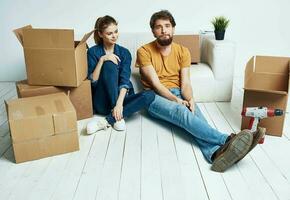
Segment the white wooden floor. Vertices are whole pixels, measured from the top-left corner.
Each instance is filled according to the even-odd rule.
[[[259,145],[247,156],[243,160],[223,174],[212,172],[199,149],[185,132],[166,123],[150,119],[145,113],[135,115],[127,121],[127,132],[117,132],[110,128],[106,131],[102,131],[94,135],[88,136],[84,135],[84,128],[88,120],[83,120],[78,122],[80,137],[80,151],[15,165],[11,143],[5,108],[3,100],[17,98],[14,83],[0,82],[0,194],[0,200],[16,199],[35,200],[55,199],[64,200],[69,199],[91,200],[89,199],[106,200],[204,200],[208,199],[213,200],[273,200],[277,199],[290,200],[290,136],[289,115],[285,124],[285,133],[282,138],[267,136],[263,145]],[[234,131],[238,132],[240,128],[240,115],[242,100],[242,84],[240,80],[235,80],[233,99],[231,103],[203,103],[199,105],[210,124],[220,130],[229,133]]]

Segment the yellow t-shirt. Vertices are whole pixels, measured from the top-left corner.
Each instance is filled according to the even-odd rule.
[[[158,76],[160,81],[165,87],[170,88],[180,88],[180,70],[185,67],[189,67],[191,63],[191,59],[189,50],[183,46],[173,42],[171,46],[171,51],[168,56],[164,56],[158,51],[156,41],[147,44],[143,46],[138,49],[137,54],[136,67],[145,67],[151,65],[153,66]],[[141,81],[145,89],[152,89],[149,83],[141,75]]]

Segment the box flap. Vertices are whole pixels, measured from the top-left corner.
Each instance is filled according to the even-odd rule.
[[[264,93],[278,94],[282,95],[286,95],[289,94],[285,91],[270,90],[257,89],[245,88],[244,89],[244,90],[251,91],[259,92]]]
[[[26,26],[13,30],[14,33],[18,39],[22,46],[23,46],[23,30],[26,29],[32,29],[32,26],[30,25],[26,25]]]
[[[45,49],[54,48],[52,49],[59,48],[69,48],[74,49],[74,31],[71,29],[24,29],[23,32],[23,44],[24,48],[36,48]]]
[[[65,88],[63,88],[52,86],[48,86],[30,85],[28,84],[27,80],[23,80],[16,83],[16,84],[18,96],[19,98],[36,96],[43,95],[52,94],[54,93],[65,92]]]
[[[84,41],[85,43],[87,39],[94,33],[96,29],[95,29],[90,32],[85,34],[81,40],[76,47],[77,47],[84,43]]]
[[[252,73],[247,79],[244,85],[245,88],[250,89],[266,90],[270,90],[283,91],[288,92],[288,82],[289,78],[288,73],[286,74],[280,74],[262,73]]]
[[[253,89],[271,91],[281,91],[288,92],[289,78],[289,62],[290,58],[282,57],[259,56],[255,56],[250,59],[246,65],[244,83],[244,87],[248,89]]]
[[[259,73],[260,72],[278,73],[281,74],[289,74],[289,69],[288,67],[290,59],[289,57],[282,57],[264,56],[256,56],[255,68],[255,72]]]
[[[77,119],[75,109],[71,102],[67,96],[64,97],[55,99],[53,103],[55,107],[57,112],[56,112],[51,116],[53,117],[54,129],[55,134],[59,134],[70,131],[77,130],[77,125],[76,123]]]
[[[244,85],[245,85],[247,84],[249,79],[251,78],[251,74],[252,74],[254,70],[253,67],[254,69],[255,56],[252,56],[254,57],[250,57],[252,58],[247,62],[245,70],[244,81]]]
[[[6,111],[8,121],[9,121],[9,117],[8,112],[9,114],[8,109],[8,104],[6,100],[4,100]]]

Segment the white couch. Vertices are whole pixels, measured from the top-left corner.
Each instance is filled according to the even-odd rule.
[[[234,68],[235,52],[235,43],[228,41],[215,41],[211,35],[200,34],[201,63],[192,65],[190,69],[191,76],[191,80],[194,96],[196,102],[228,101],[231,101]],[[140,81],[139,69],[135,68],[136,54],[137,49],[144,44],[148,43],[154,39],[151,33],[121,33],[119,39],[119,44],[129,49],[132,56],[132,73],[131,80],[137,92],[143,89]]]

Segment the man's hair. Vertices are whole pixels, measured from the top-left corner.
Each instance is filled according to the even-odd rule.
[[[112,17],[108,15],[104,15],[106,16],[100,17],[98,18],[95,23],[95,27],[94,38],[96,44],[100,44],[103,43],[103,39],[99,36],[98,32],[102,33],[109,25],[113,24],[118,25],[117,21]]]
[[[175,27],[176,25],[175,21],[171,13],[167,10],[161,10],[161,11],[154,13],[151,17],[150,21],[150,25],[151,29],[153,29],[155,25],[155,22],[160,19],[165,20],[169,20],[172,26]]]

